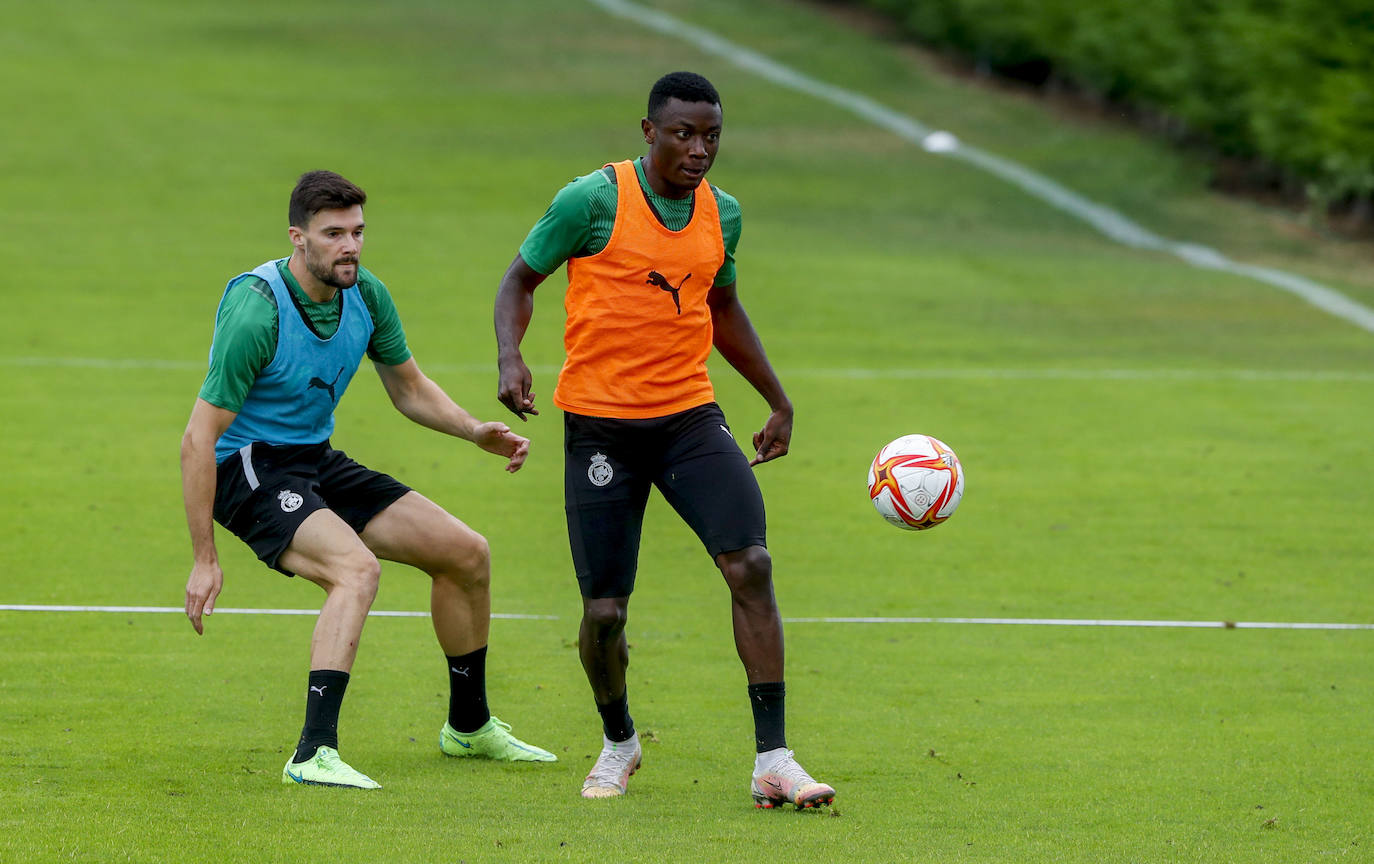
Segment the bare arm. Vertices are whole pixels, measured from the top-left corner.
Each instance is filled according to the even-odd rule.
[[[215,443],[232,422],[236,414],[197,398],[181,442],[180,457],[185,511],[192,544],[194,564],[186,586],[185,611],[197,634],[203,634],[202,615],[210,616],[222,586],[223,576],[218,560],[214,539],[213,506],[216,489]]]
[[[714,345],[721,354],[760,394],[769,404],[771,411],[762,429],[752,436],[756,455],[750,464],[754,465],[785,456],[789,449],[793,420],[793,407],[768,360],[760,339],[738,298],[736,282],[728,285],[713,287],[708,296],[714,331]]]
[[[529,440],[513,433],[505,423],[479,421],[451,399],[439,385],[425,375],[412,358],[399,365],[374,364],[393,405],[405,416],[418,424],[474,443],[484,450],[508,458],[506,470],[513,473],[522,466],[528,454]]]
[[[534,405],[535,395],[532,391],[532,375],[521,354],[520,346],[533,313],[533,293],[546,276],[532,269],[518,253],[501,280],[495,301],[494,318],[498,349],[499,388],[497,397],[506,407],[523,421],[527,421],[526,414],[539,415]]]

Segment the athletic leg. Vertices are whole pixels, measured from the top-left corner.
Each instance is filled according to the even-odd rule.
[[[327,595],[314,631],[311,648],[311,669],[332,669],[349,672],[354,661],[364,622],[377,593],[380,571],[378,560],[346,523],[330,510],[316,510],[302,523],[290,545],[279,560],[281,567],[319,585]]]
[[[756,761],[750,788],[757,807],[771,807],[786,801],[803,808],[832,802],[835,790],[814,780],[799,766],[786,746],[783,630],[773,588],[771,557],[766,548],[766,520],[761,491],[746,458],[731,435],[717,406],[713,404],[686,412],[677,421],[673,443],[656,483],[674,508],[694,530],[713,557],[731,593],[733,633],[738,654],[746,672],[748,695],[755,723]]]
[[[629,660],[626,632],[629,598],[633,588],[643,515],[650,487],[640,465],[643,450],[642,423],[591,418],[568,413],[565,417],[565,502],[570,545],[583,602],[583,612],[579,627],[579,656],[603,724],[603,748],[591,772],[585,778],[581,795],[589,799],[625,795],[629,776],[638,769],[643,756],[628,707],[626,672]]]
[[[376,595],[380,570],[377,560],[345,522],[329,509],[319,509],[310,514],[300,525],[285,552],[280,557],[277,565],[319,585],[327,594],[313,634],[306,717],[296,751],[283,770],[283,782],[370,788],[378,788],[378,784],[338,759],[337,720],[366,617]]]
[[[773,589],[771,557],[765,547],[750,546],[745,548],[717,555],[715,560],[731,592],[733,630],[737,652],[744,666],[749,684],[784,681],[784,650],[782,624]]]
[[[591,598],[583,597],[583,614],[579,629],[579,656],[597,705],[606,705],[623,697],[626,692],[626,672],[629,660],[625,627],[627,622],[629,597]]]
[[[431,621],[440,646],[449,657],[465,655],[487,646],[490,620],[490,551],[484,537],[419,493],[409,491],[369,521],[361,533],[361,540],[380,558],[414,566],[431,577]]]
[[[450,684],[448,720],[440,731],[440,749],[450,755],[477,756],[507,761],[556,762],[555,755],[510,736],[509,725],[492,716],[486,704],[485,665],[490,619],[490,552],[484,537],[434,503],[412,489],[367,522],[360,537],[378,557],[416,567],[431,577],[431,619],[439,644],[445,655]]]

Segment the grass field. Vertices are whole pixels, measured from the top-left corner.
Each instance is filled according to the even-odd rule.
[[[625,799],[584,803],[576,794],[601,734],[574,647],[579,606],[563,534],[560,416],[548,403],[561,353],[561,275],[541,288],[526,348],[545,413],[521,429],[535,441],[527,469],[508,477],[497,460],[406,422],[364,372],[341,407],[335,444],[448,506],[492,541],[495,612],[549,617],[493,621],[489,686],[494,711],[562,761],[543,767],[451,763],[434,746],[447,698],[442,661],[425,618],[375,618],[368,624],[340,728],[345,757],[386,786],[372,795],[281,786],[278,773],[298,733],[312,617],[216,614],[200,639],[179,614],[0,612],[0,861],[576,861],[1283,862],[1374,861],[1374,632],[821,622],[824,617],[1094,619],[1374,623],[1370,526],[1374,516],[1374,336],[1267,286],[1123,248],[991,177],[924,153],[844,112],[575,2],[212,3],[135,0],[8,8],[0,40],[6,134],[0,137],[0,251],[7,265],[0,333],[0,604],[179,606],[189,563],[176,446],[201,379],[215,305],[226,278],[285,250],[285,198],[300,171],[333,167],[369,191],[367,265],[391,286],[419,364],[475,413],[498,418],[490,299],[518,243],[563,182],[642,148],[637,126],[649,84],[665,70],[696,68],[721,89],[727,126],[713,180],[744,204],[740,292],[798,409],[792,455],[760,469],[788,645],[789,740],[808,769],[840,790],[833,813],[753,811],[747,793],[751,730],[724,589],[690,531],[657,498],[650,506],[631,624],[630,700],[647,749]],[[1022,97],[943,75],[919,53],[831,17],[827,7],[774,0],[653,2],[666,11],[1043,172],[1165,234],[1308,276],[1374,304],[1370,249],[1313,234],[1297,218],[1207,194],[1199,165],[1103,122],[1069,119]],[[913,535],[885,526],[862,496],[866,464],[885,441],[918,430],[956,447],[969,473],[961,511],[939,530]],[[311,609],[316,589],[275,575],[223,532],[224,608]],[[719,398],[741,441],[765,419],[764,404],[722,363],[713,360]],[[388,565],[376,609],[424,610],[425,577]]]

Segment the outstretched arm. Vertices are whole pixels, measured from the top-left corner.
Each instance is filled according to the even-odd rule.
[[[533,293],[546,277],[529,266],[518,253],[501,280],[495,302],[494,319],[498,348],[499,383],[498,398],[506,407],[523,421],[527,421],[526,414],[539,415],[534,405],[535,395],[532,391],[532,375],[521,354],[520,346],[533,314]]]
[[[771,412],[762,429],[752,437],[757,456],[749,464],[754,465],[784,456],[788,452],[793,422],[793,407],[768,360],[761,342],[737,295],[736,282],[728,285],[713,287],[707,297],[712,317],[715,348],[768,402]]]
[[[441,387],[421,372],[413,357],[398,365],[374,364],[393,405],[405,416],[418,424],[474,443],[482,449],[509,459],[506,470],[513,473],[522,466],[528,454],[529,440],[513,433],[505,423],[479,421],[450,398]]]
[[[237,414],[197,398],[181,442],[180,457],[185,511],[192,544],[194,564],[186,586],[185,611],[197,634],[203,634],[202,615],[210,616],[222,587],[223,575],[218,561],[214,538],[213,507],[217,481],[215,455],[215,443],[232,422]]]

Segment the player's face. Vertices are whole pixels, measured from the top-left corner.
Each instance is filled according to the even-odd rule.
[[[660,109],[656,122],[646,117],[641,123],[646,141],[650,146],[647,177],[653,190],[666,197],[683,198],[697,188],[709,170],[717,153],[722,126],[722,112],[719,104],[704,102],[687,102],[671,97]]]
[[[356,284],[361,250],[364,238],[364,223],[362,206],[356,205],[349,208],[317,211],[303,231],[292,228],[293,240],[304,253],[305,264],[309,273],[323,284],[342,289]]]

